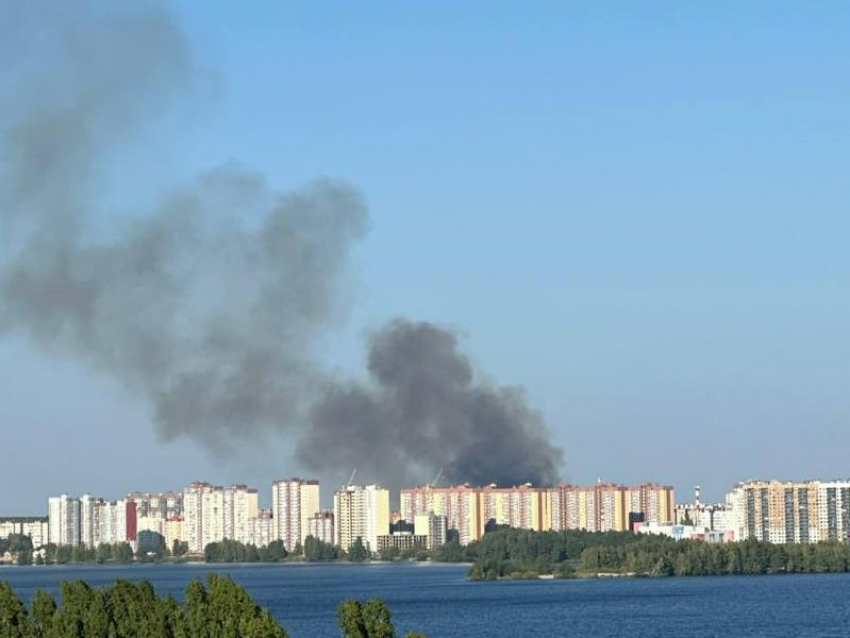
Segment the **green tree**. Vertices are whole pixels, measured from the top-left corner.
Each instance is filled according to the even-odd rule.
[[[31,565],[33,561],[33,553],[32,549],[19,549],[16,555],[16,563],[19,565]]]
[[[7,540],[8,546],[6,550],[13,554],[16,554],[22,551],[27,551],[32,552],[34,548],[30,537],[26,535],[14,534],[10,534]]]
[[[394,561],[399,559],[401,555],[401,551],[396,547],[389,547],[384,549],[379,552],[380,560],[385,561]]]
[[[113,551],[111,546],[104,543],[100,543],[97,547],[95,551],[95,559],[97,563],[104,563],[112,560],[113,555]]]
[[[362,562],[367,560],[370,558],[369,553],[360,537],[357,537],[348,549],[348,560],[352,562]]]
[[[207,627],[207,618],[208,598],[206,590],[201,582],[197,580],[193,580],[185,587],[185,613],[190,638],[205,638],[208,636]]]
[[[342,630],[343,638],[368,638],[364,620],[362,606],[360,602],[354,599],[346,599],[339,604],[338,609],[338,624]]]
[[[113,555],[116,562],[123,563],[129,563],[133,561],[134,555],[131,546],[127,543],[120,543],[115,546]]]
[[[261,558],[264,562],[279,562],[285,559],[288,554],[282,540],[276,540],[269,543],[260,554]]]
[[[391,614],[384,601],[379,598],[373,598],[368,600],[362,607],[362,614],[365,628],[369,638],[396,638],[396,633],[391,621]]]
[[[185,556],[186,553],[188,553],[188,543],[177,539],[174,539],[171,550],[172,556],[177,558]]]
[[[340,559],[340,552],[338,548],[330,543],[326,543],[312,536],[307,536],[304,545],[304,559],[311,562],[322,561],[330,561]]]
[[[55,635],[55,629],[57,610],[56,602],[50,594],[42,590],[37,590],[33,596],[31,604],[31,623],[33,635],[37,638],[53,638]]]
[[[338,624],[342,631],[343,638],[396,638],[396,631],[392,623],[390,611],[384,601],[379,598],[373,598],[361,603],[355,599],[347,599],[341,602],[338,607]],[[406,634],[406,638],[427,638],[424,634],[417,632],[410,632]]]
[[[4,581],[0,581],[0,628],[2,631],[3,638],[28,638],[30,631],[30,624],[27,610],[25,606],[16,595],[9,584]]]
[[[55,554],[55,562],[59,564],[66,564],[70,562],[72,557],[72,549],[68,546],[61,546],[56,549]]]

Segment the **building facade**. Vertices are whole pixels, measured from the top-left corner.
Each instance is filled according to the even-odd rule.
[[[376,485],[349,486],[338,489],[334,495],[334,519],[336,544],[347,551],[358,537],[370,552],[376,552],[378,547],[378,536],[389,535],[390,527],[389,490]]]
[[[247,544],[253,541],[253,520],[259,515],[259,501],[257,489],[242,485],[235,485],[226,487],[216,486],[203,482],[194,482],[184,489],[182,500],[182,531],[190,553],[202,553],[207,545],[227,539]]]
[[[21,535],[30,537],[34,548],[41,547],[49,542],[48,521],[48,517],[11,517],[0,519],[0,539],[5,539],[12,535]]]
[[[308,525],[308,535],[312,536],[318,540],[330,544],[334,544],[336,540],[335,536],[334,515],[333,511],[325,510],[316,512],[309,520]]]
[[[48,528],[49,542],[59,546],[79,546],[81,541],[81,531],[80,518],[81,514],[80,499],[72,497],[66,494],[48,499]]]
[[[309,520],[319,510],[320,496],[319,482],[315,480],[307,480],[299,478],[274,481],[272,488],[272,508],[275,539],[282,540],[287,551],[291,551],[299,544],[303,545],[304,540],[309,533]]]
[[[753,538],[774,543],[812,543],[822,541],[838,541],[847,542],[850,538],[850,480],[831,480],[785,481],[772,480],[768,481],[749,481],[738,484],[727,498],[732,510],[730,520],[737,537],[741,539]]]
[[[256,517],[252,521],[252,534],[251,543],[258,547],[265,547],[274,540],[274,528],[272,511],[269,509],[261,509]]]
[[[419,514],[414,517],[414,535],[418,537],[424,537],[426,547],[430,550],[440,546],[447,542],[447,531],[448,533],[447,518],[443,515],[437,515],[432,512],[427,514]]]
[[[675,508],[673,487],[651,483],[628,486],[600,481],[590,486],[561,485],[551,489],[551,528],[555,530],[581,529],[594,532],[621,531],[629,530],[631,522],[638,520],[647,524],[665,525],[675,521]]]
[[[259,515],[259,498],[257,489],[242,485],[233,485],[222,489],[223,514],[223,538],[235,540],[244,544],[250,544],[253,539],[253,522]]]
[[[415,516],[432,514],[446,517],[448,529],[452,531],[460,544],[465,545],[481,537],[487,520],[482,516],[480,504],[480,488],[464,485],[439,487],[427,486],[402,489],[400,494],[401,516],[408,522],[415,521]]]
[[[398,550],[401,552],[417,549],[427,549],[427,537],[417,535],[407,532],[396,532],[391,534],[378,536],[376,542],[377,552],[383,552],[392,549]]]

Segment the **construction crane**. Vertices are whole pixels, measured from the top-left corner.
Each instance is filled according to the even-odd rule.
[[[436,487],[443,474],[444,469],[442,466],[435,476],[431,483],[431,487]]]

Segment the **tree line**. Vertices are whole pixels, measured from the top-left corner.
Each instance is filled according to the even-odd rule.
[[[257,605],[245,589],[228,578],[210,574],[205,585],[196,579],[186,586],[182,603],[171,596],[158,596],[149,581],[132,582],[120,580],[105,588],[94,588],[83,581],[65,581],[60,584],[61,603],[43,589],[35,593],[29,607],[21,601],[7,582],[0,580],[0,632],[4,638],[284,638],[288,635],[268,610]],[[397,638],[390,612],[383,600],[375,598],[362,603],[352,599],[343,601],[338,607],[338,623],[344,638]],[[405,638],[425,638],[424,634],[410,631]]]
[[[241,562],[245,563],[295,561],[322,562],[344,560],[352,562],[362,562],[370,559],[371,555],[359,537],[352,544],[347,552],[332,544],[324,542],[312,536],[307,536],[303,546],[299,543],[293,548],[292,552],[288,552],[281,540],[275,540],[265,546],[260,547],[228,539],[206,545],[204,551],[204,561],[214,563],[224,563]]]
[[[850,545],[835,541],[824,541],[812,544],[774,544],[753,539],[729,543],[708,543],[697,540],[677,540],[661,537],[647,537],[625,546],[617,547],[596,546],[583,551],[580,564],[584,571],[630,573],[657,576],[687,576],[796,573],[841,573],[850,571]]]
[[[475,579],[515,578],[534,577],[545,574],[557,577],[611,573],[658,576],[672,576],[844,572],[850,571],[850,544],[828,541],[812,544],[792,544],[778,545],[753,539],[728,543],[709,543],[698,540],[677,540],[657,535],[643,535],[626,532],[608,532],[602,533],[573,530],[557,532],[538,532],[523,530],[500,530],[486,534],[478,541],[458,550],[461,555],[472,563],[468,577]]]
[[[60,545],[49,543],[35,550],[30,539],[27,535],[16,538],[12,535],[7,539],[0,539],[0,554],[10,551],[18,565],[82,564],[87,563],[129,563],[135,561],[146,562],[173,559],[182,559],[189,549],[185,542],[175,540],[170,549],[161,544],[150,549],[140,549],[135,552],[129,543],[102,543],[95,547]]]
[[[263,547],[228,539],[208,544],[204,547],[203,560],[212,563],[256,563],[291,561],[323,562],[336,561],[362,562],[370,560],[375,556],[384,561],[409,560],[424,561],[455,562],[468,560],[466,551],[460,547],[456,541],[434,550],[419,547],[403,550],[388,548],[376,553],[369,551],[361,538],[356,538],[347,551],[333,544],[322,541],[312,536],[307,536],[303,545],[297,544],[291,551],[287,551],[282,541],[276,540]],[[134,552],[130,543],[101,544],[95,547],[48,544],[35,550],[29,536],[13,535],[0,540],[0,555],[9,552],[18,565],[45,564],[122,563],[196,560],[200,557],[188,555],[188,543],[175,539],[170,547],[166,545],[164,537],[157,534],[152,537],[160,542],[149,543]]]

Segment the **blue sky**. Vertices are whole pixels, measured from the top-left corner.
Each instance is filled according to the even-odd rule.
[[[457,326],[478,368],[496,382],[523,385],[566,452],[565,478],[576,482],[657,480],[674,484],[683,498],[697,482],[715,499],[737,479],[850,476],[844,452],[850,444],[850,294],[848,151],[850,147],[850,7],[845,3],[316,2],[178,3],[175,10],[199,65],[191,95],[114,159],[114,199],[144,201],[148,194],[222,162],[237,161],[264,171],[271,183],[285,190],[321,174],[342,178],[363,189],[370,206],[374,228],[357,255],[350,316],[320,347],[328,360],[350,375],[362,368],[364,331],[398,313]],[[114,496],[130,490],[176,488],[197,477],[217,481],[250,480],[266,491],[271,478],[296,471],[284,454],[246,466],[222,466],[186,442],[156,443],[145,406],[71,362],[45,357],[21,341],[0,341],[0,422],[36,454],[4,459],[0,476],[21,488],[3,496],[0,514],[39,513],[51,492],[88,490]]]

